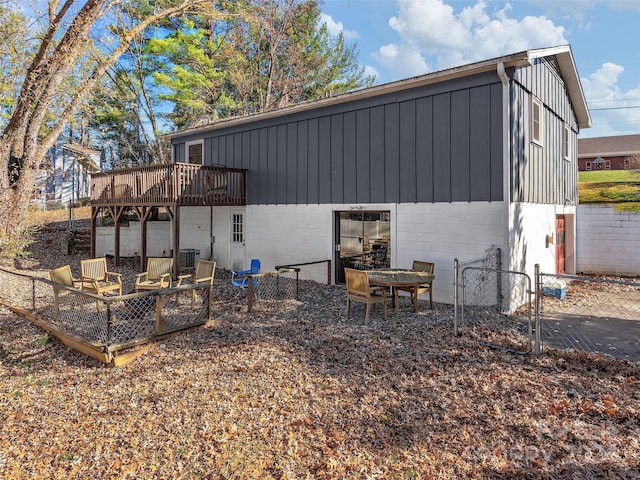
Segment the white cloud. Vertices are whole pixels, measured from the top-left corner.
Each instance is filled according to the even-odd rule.
[[[366,64],[368,65],[364,65],[364,72],[365,76],[371,76],[379,79],[380,73],[374,66]]]
[[[326,24],[330,34],[335,36],[342,32],[345,39],[353,40],[358,38],[358,32],[351,30],[345,30],[342,22],[335,22],[331,16],[323,13],[321,13],[320,18],[320,24],[324,23]]]
[[[373,54],[373,57],[383,66],[390,71],[393,78],[407,78],[428,72],[430,69],[425,60],[418,49],[410,45],[404,45],[388,44],[379,48],[379,50]]]
[[[608,62],[602,65],[597,71],[593,73],[587,78],[582,78],[581,81],[586,95],[600,101],[614,99],[621,94],[617,84],[618,78],[624,71],[623,67],[614,63]]]
[[[592,118],[593,127],[585,132],[585,136],[599,136],[629,134],[636,134],[640,129],[640,108],[627,108],[640,106],[640,85],[626,90],[620,89],[619,80],[624,71],[624,67],[607,61],[601,67],[586,78],[580,78]]]
[[[564,36],[564,28],[556,25],[544,16],[527,16],[521,19],[510,17],[511,9],[508,4],[500,10],[488,11],[487,2],[482,0],[457,12],[443,0],[397,0],[398,14],[389,19],[389,26],[399,34],[402,42],[394,44],[396,59],[390,58],[393,53],[389,51],[389,44],[378,50],[378,57],[386,59],[387,64],[398,64],[401,60],[416,59],[421,63],[407,70],[417,71],[429,63],[434,63],[438,69],[521,51],[531,48],[538,48],[568,43]]]

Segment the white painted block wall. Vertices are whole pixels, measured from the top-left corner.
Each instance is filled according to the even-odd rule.
[[[382,204],[361,206],[366,210],[389,210],[391,214],[391,266],[402,268],[410,267],[414,258],[436,262],[436,280],[434,284],[434,299],[439,302],[453,303],[453,266],[455,257],[461,262],[482,257],[490,247],[500,247],[503,252],[503,268],[510,254],[514,259],[521,255],[549,266],[554,265],[554,256],[544,248],[544,236],[555,228],[554,219],[557,208],[553,206],[521,205],[508,212],[503,202],[466,203]],[[231,216],[233,212],[244,213],[246,234],[246,265],[252,257],[261,259],[263,271],[272,270],[276,265],[329,259],[334,260],[334,217],[336,211],[349,211],[354,205],[253,205],[245,208],[231,207],[183,207],[180,213],[181,225],[180,249],[193,248],[200,250],[200,258],[215,258],[220,268],[230,268]],[[150,257],[172,249],[170,222],[149,222],[150,229],[148,249]],[[139,225],[136,236],[133,221],[130,227],[123,228],[121,256],[130,256],[139,249]],[[113,252],[113,227],[98,228],[97,255]],[[519,220],[512,225],[512,233],[517,241],[515,250],[509,250],[509,213]]]
[[[616,212],[613,206],[603,205],[579,205],[577,215],[577,271],[588,274],[606,274],[626,276],[640,276],[640,213],[634,212]]]
[[[414,259],[435,262],[434,301],[453,304],[454,261],[456,257],[461,262],[483,257],[487,249],[497,246],[505,251],[507,245],[506,210],[503,202],[475,203],[423,204],[399,204],[397,208],[396,230],[395,241],[392,246],[396,251],[396,255],[392,260],[392,265],[401,268],[410,268]]]
[[[171,230],[171,222],[165,221],[149,221],[147,224],[147,255],[152,257],[155,256],[168,256],[172,247]],[[120,231],[120,255],[123,257],[134,257],[139,255],[140,247],[141,226],[139,222],[130,222],[128,226],[121,226]],[[96,228],[96,256],[99,257],[106,254],[115,255],[115,230],[113,226]]]

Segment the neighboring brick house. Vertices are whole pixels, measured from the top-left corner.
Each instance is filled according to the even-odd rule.
[[[637,168],[640,166],[640,134],[628,135],[583,138],[578,140],[578,167],[579,171],[605,170],[619,170]]]
[[[230,119],[171,134],[175,167],[235,169],[246,173],[246,198],[240,203],[198,203],[170,205],[172,227],[163,238],[172,238],[174,258],[179,247],[199,248],[201,258],[215,257],[222,268],[246,266],[250,258],[261,258],[264,271],[279,265],[331,258],[334,282],[340,283],[351,256],[383,244],[388,256],[384,266],[410,267],[414,259],[436,262],[435,296],[438,301],[452,302],[453,259],[478,258],[490,247],[501,247],[503,269],[532,272],[536,263],[546,272],[575,272],[575,216],[577,201],[577,134],[592,123],[569,45],[525,51],[260,114]],[[97,178],[92,204],[95,209],[139,204],[151,209],[165,204],[145,202],[152,187],[138,188],[125,171]],[[113,248],[112,243],[94,250],[97,256]],[[139,210],[144,233],[146,210]],[[150,179],[151,171],[140,179],[141,186]],[[109,194],[117,188],[126,189],[118,196]],[[563,239],[550,245],[548,238]],[[116,254],[120,247],[116,232]],[[149,237],[149,249],[156,239]]]

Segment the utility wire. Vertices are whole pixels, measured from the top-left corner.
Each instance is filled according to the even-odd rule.
[[[600,111],[611,110],[632,109],[640,109],[640,105],[636,105],[638,106],[628,106],[612,107],[592,108],[588,109],[591,111]]]

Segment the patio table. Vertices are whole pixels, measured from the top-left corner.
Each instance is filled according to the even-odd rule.
[[[412,287],[416,288],[435,279],[435,275],[431,273],[419,271],[415,271],[410,269],[383,269],[367,271],[370,285],[377,286],[390,287],[392,291],[395,313],[397,317],[399,309],[398,295],[398,291],[396,287]],[[414,311],[417,312],[417,295],[413,295]]]

